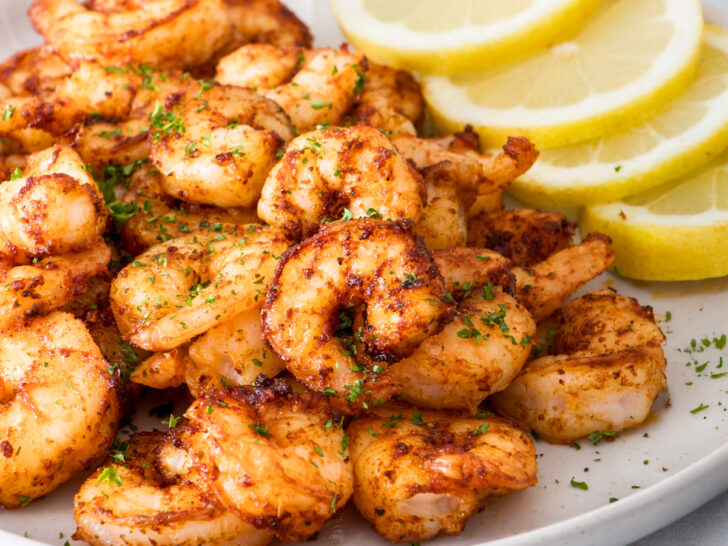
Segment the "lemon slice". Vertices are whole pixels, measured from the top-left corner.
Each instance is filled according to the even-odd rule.
[[[728,150],[697,172],[617,202],[587,207],[581,212],[581,228],[583,233],[597,231],[611,236],[616,254],[615,270],[619,275],[644,280],[692,280],[728,275],[728,181]]]
[[[604,2],[586,26],[573,38],[520,61],[478,72],[448,76],[428,76],[423,78],[425,96],[431,108],[436,126],[449,132],[460,130],[467,123],[474,124],[485,146],[495,147],[501,145],[508,135],[524,135],[541,147],[556,147],[603,135],[652,115],[687,87],[694,77],[700,53],[703,24],[699,0],[613,0]]]
[[[599,0],[426,0],[332,0],[333,9],[345,35],[359,49],[374,61],[424,73],[452,73],[481,69],[525,55],[577,31],[599,4]]]
[[[534,166],[511,186],[511,193],[519,199],[549,206],[570,206],[612,201],[681,176],[705,164],[728,146],[728,32],[710,25],[705,31],[702,54],[696,79],[684,93],[670,103],[660,113],[628,129],[600,138],[559,148],[542,150],[538,160]]]

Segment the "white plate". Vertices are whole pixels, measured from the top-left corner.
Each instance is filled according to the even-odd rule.
[[[728,278],[691,283],[632,283],[607,274],[592,282],[587,289],[611,286],[652,306],[660,319],[670,310],[673,319],[661,325],[667,336],[668,388],[657,400],[648,424],[635,431],[621,434],[615,441],[594,446],[587,441],[580,442],[581,450],[536,442],[539,459],[539,485],[526,491],[488,500],[484,511],[470,521],[461,537],[437,539],[430,544],[509,546],[531,544],[575,545],[628,543],[676,520],[728,488],[728,376],[712,380],[708,374],[716,369],[721,352],[713,348],[693,355],[680,351],[690,345],[691,339],[711,338],[728,330]],[[82,479],[78,478],[23,509],[0,512],[0,544],[16,546],[43,543],[61,545],[73,533],[72,498]],[[0,58],[39,42],[24,13],[30,0],[0,0]],[[317,544],[385,544],[351,507],[321,532]],[[335,45],[343,40],[326,0],[291,0],[287,3],[310,25],[318,45]],[[728,27],[728,11],[724,0],[705,1],[707,19]],[[695,356],[699,363],[710,362],[701,375],[687,365]],[[588,482],[588,492],[569,486],[570,478]],[[693,415],[689,412],[701,404],[709,404],[709,409]],[[153,401],[139,410],[144,418]],[[722,353],[728,371],[728,347]],[[612,496],[621,500],[610,504]],[[23,534],[35,540],[22,539]]]

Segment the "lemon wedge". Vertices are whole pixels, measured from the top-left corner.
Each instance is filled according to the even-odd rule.
[[[332,0],[333,9],[343,32],[354,45],[375,61],[423,73],[453,73],[481,69],[525,55],[576,32],[599,4],[600,0],[453,0],[445,2],[441,0]]]
[[[603,135],[650,116],[685,89],[694,77],[700,53],[703,24],[699,0],[611,0],[603,3],[585,26],[576,36],[520,61],[490,68],[484,71],[446,76],[427,76],[423,78],[424,92],[437,127],[448,132],[459,130],[467,123],[474,125],[485,146],[496,147],[512,135],[524,135],[541,147],[556,147]]]
[[[583,209],[581,215],[581,229],[583,233],[597,231],[611,236],[616,254],[615,272],[626,277],[644,280],[693,280],[728,275],[728,176],[728,150],[698,171],[676,180],[613,203],[590,206]]]
[[[687,90],[656,115],[628,129],[596,139],[559,148],[542,150],[539,159],[531,169],[511,186],[511,194],[522,200],[549,206],[570,206],[612,201],[681,176],[704,165],[728,146],[728,32],[717,27],[706,26],[702,54],[696,78]]]

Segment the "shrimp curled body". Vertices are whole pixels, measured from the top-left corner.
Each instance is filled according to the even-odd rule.
[[[119,407],[114,376],[108,373],[108,365],[82,322],[67,313],[57,312],[31,320],[25,328],[7,330],[0,335],[0,483],[0,505],[12,509],[48,493],[93,463],[106,449],[111,442],[119,419]]]
[[[113,65],[141,63],[158,68],[169,68],[202,64],[213,56],[226,40],[230,27],[223,0],[157,0],[151,1],[121,0],[92,3],[91,8],[74,0],[35,0],[28,12],[35,27],[66,61],[82,59],[98,59]],[[94,10],[93,4],[102,9]]]
[[[282,160],[273,169],[266,180],[258,206],[258,215],[262,220],[286,230],[293,237],[302,238],[311,234],[324,219],[338,218],[344,206],[350,210],[354,217],[371,216],[395,219],[410,218],[417,221],[424,205],[425,189],[421,177],[398,155],[387,138],[374,128],[362,126],[354,126],[345,129],[335,128],[320,130],[299,136],[290,143]]]
[[[158,461],[167,476],[183,475],[202,489],[215,492],[224,506],[259,529],[274,531],[283,540],[303,540],[317,532],[351,497],[353,485],[353,473],[343,431],[331,419],[331,411],[324,396],[310,393],[294,394],[289,386],[279,380],[275,382],[262,378],[256,382],[256,387],[231,388],[225,391],[209,391],[191,405],[185,414],[187,424],[176,427],[159,453]]]
[[[169,350],[179,346],[200,334],[240,313],[257,306],[257,301],[263,298],[269,281],[281,255],[290,243],[278,229],[254,225],[238,226],[227,224],[165,242],[150,248],[122,271],[113,281],[111,289],[111,305],[120,330],[133,345],[153,351]]]
[[[577,298],[558,311],[554,317],[558,331],[551,348],[552,354],[530,361],[507,389],[490,398],[496,409],[525,428],[536,430],[545,440],[556,443],[569,443],[594,431],[613,432],[635,428],[647,417],[654,399],[665,386],[665,356],[661,346],[664,336],[655,323],[651,308],[640,306],[635,299],[622,296],[608,290],[599,290]]]
[[[407,355],[428,336],[438,332],[451,315],[452,307],[447,301],[435,306],[428,301],[437,301],[445,295],[443,280],[421,240],[413,235],[411,222],[360,219],[334,223],[290,250],[283,257],[272,282],[278,289],[269,291],[262,315],[264,337],[273,349],[287,364],[288,369],[310,389],[332,394],[332,399],[342,405],[342,411],[356,412],[373,395],[391,394],[381,379],[366,375],[333,334],[338,310],[367,303],[364,323],[359,335],[370,358],[377,362],[395,361]]]
[[[76,496],[74,515],[78,528],[74,538],[96,546],[106,545],[211,546],[219,545],[236,546],[262,546],[271,541],[272,535],[253,528],[234,514],[224,509],[216,500],[214,494],[204,493],[188,482],[180,481],[169,483],[155,467],[155,456],[159,445],[164,439],[164,434],[156,431],[136,433],[125,443],[125,449],[116,451],[122,454],[121,461],[111,458],[84,482]],[[113,468],[112,478],[105,478],[109,472]]]
[[[413,542],[429,539],[441,534],[460,535],[468,518],[480,509],[482,500],[488,495],[501,495],[535,485],[537,461],[534,446],[528,437],[520,430],[501,419],[451,412],[425,411],[417,412],[407,406],[388,406],[376,409],[375,414],[355,420],[347,430],[351,438],[351,452],[354,465],[355,485],[354,501],[362,514],[385,539],[396,542]]]

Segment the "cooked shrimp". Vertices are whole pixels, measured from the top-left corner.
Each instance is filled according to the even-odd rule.
[[[558,331],[550,349],[551,355],[531,360],[507,389],[491,398],[494,407],[501,413],[513,419],[526,429],[533,429],[549,442],[567,444],[592,432],[616,432],[638,427],[645,419],[655,398],[666,385],[665,372],[666,361],[661,345],[665,338],[656,324],[651,307],[643,307],[633,298],[621,296],[609,290],[599,290],[577,298],[558,311],[554,317]]]
[[[402,405],[388,405],[376,410],[375,414],[355,420],[347,430],[351,438],[351,454],[354,466],[354,501],[362,514],[385,539],[395,542],[411,542],[429,539],[442,534],[460,535],[468,518],[480,510],[483,499],[489,495],[501,495],[535,485],[537,465],[535,449],[529,438],[520,430],[501,419],[481,414],[472,415],[454,412],[421,411]]]
[[[190,88],[178,97],[172,106],[168,100],[166,111],[160,107],[152,114],[150,159],[163,175],[162,185],[168,194],[187,202],[225,207],[250,206],[257,202],[267,174],[276,162],[278,152],[293,135],[288,120],[275,103],[247,89],[204,83]]]
[[[32,319],[21,329],[13,328],[0,333],[0,459],[0,505],[10,509],[25,505],[31,500],[47,494],[91,464],[103,453],[111,442],[119,419],[119,408],[113,376],[109,374],[107,364],[82,323],[67,313],[56,312],[49,315]]]
[[[12,267],[0,265],[0,331],[10,328],[16,322],[53,311],[66,303],[84,291],[88,279],[105,271],[110,258],[110,250],[105,244],[102,237],[99,236],[89,242],[89,249],[76,253],[71,253],[42,259],[31,265],[24,265]]]
[[[498,253],[486,249],[476,248],[452,248],[435,250],[432,254],[435,263],[443,277],[446,289],[454,298],[460,300],[466,298],[474,291],[488,284],[502,287],[507,294],[513,294],[515,289],[515,277],[511,271],[511,262]]]
[[[293,125],[301,132],[310,131],[322,124],[338,125],[343,116],[352,106],[364,83],[364,77],[362,64],[362,54],[349,52],[345,47],[339,50],[329,49],[319,49],[313,52],[290,82],[264,92],[265,96],[277,102],[289,116]]]
[[[389,370],[389,375],[401,388],[405,400],[420,407],[439,409],[446,408],[475,410],[486,397],[505,388],[520,371],[529,356],[536,332],[536,325],[529,312],[512,297],[492,285],[487,285],[483,290],[477,290],[457,306],[456,318],[439,333],[428,338],[408,357],[392,365]]]
[[[258,299],[263,299],[281,255],[288,248],[289,242],[278,229],[260,226],[236,226],[230,224],[174,239],[151,248],[122,270],[111,285],[111,305],[120,330],[133,345],[152,351],[168,350],[181,345],[214,326],[256,306]]]
[[[172,350],[154,354],[142,362],[131,375],[131,380],[136,383],[159,389],[175,387],[186,384],[193,397],[197,398],[205,391],[211,388],[251,385],[260,374],[273,378],[285,369],[285,365],[279,357],[265,345],[261,331],[260,316],[260,309],[256,307],[212,328],[189,345],[185,345]]]
[[[426,184],[427,200],[421,216],[417,224],[418,233],[423,236],[426,246],[431,250],[459,247],[465,246],[467,234],[466,213],[465,208],[458,194],[457,181],[452,163],[445,161],[422,169],[421,173]]]
[[[510,259],[517,266],[530,266],[545,260],[553,253],[569,247],[574,232],[575,224],[571,222],[563,215],[557,212],[545,212],[529,209],[513,209],[501,211],[484,212],[469,219],[467,228],[468,246],[480,246],[491,249]]]
[[[184,67],[202,64],[213,56],[224,44],[228,37],[230,26],[223,0],[123,0],[95,2],[90,6],[71,0],[34,0],[28,13],[36,29],[65,60],[95,59],[111,65],[123,65],[129,63],[141,63],[158,68]]]
[[[463,138],[434,140],[414,137],[407,135],[392,135],[392,141],[401,155],[414,163],[418,170],[442,161],[450,161],[455,167],[455,172],[458,182],[458,188],[462,191],[474,192],[477,199],[474,203],[469,205],[469,214],[473,215],[484,210],[489,211],[503,209],[502,194],[511,182],[530,168],[539,154],[533,144],[523,137],[510,137],[500,153],[493,155],[480,155],[470,149],[464,149],[460,143]],[[470,198],[466,202],[470,203],[474,200]]]
[[[442,278],[422,242],[413,234],[411,222],[361,219],[334,223],[290,250],[283,257],[271,284],[277,290],[270,290],[262,312],[263,333],[270,346],[286,363],[289,370],[311,390],[328,393],[338,408],[346,412],[359,412],[377,399],[381,400],[395,393],[380,364],[370,369],[360,367],[351,355],[351,348],[343,346],[334,336],[335,320],[339,308],[352,308],[367,303],[366,318],[359,335],[370,358],[379,363],[395,361],[411,353],[420,342],[439,331],[452,314],[452,305],[446,301],[434,306],[445,294]]]
[[[415,125],[422,120],[424,109],[424,102],[419,85],[411,73],[375,63],[369,61],[363,88],[358,104],[354,110],[354,114],[359,123],[370,125],[383,130],[389,134],[405,133],[416,137]]]
[[[318,229],[320,221],[340,218],[342,209],[348,208],[354,217],[370,216],[397,220],[407,218],[418,220],[421,214],[425,197],[422,179],[394,149],[388,139],[377,130],[363,125],[346,128],[332,128],[316,131],[299,136],[290,143],[283,158],[268,175],[258,205],[258,216],[266,222],[282,228],[294,238],[301,239]]]
[[[82,250],[106,230],[107,212],[94,186],[82,183],[66,174],[58,173],[17,179],[0,184],[0,260],[13,264],[29,264],[33,259]]]
[[[191,233],[208,230],[223,224],[231,224],[246,225],[258,221],[255,209],[222,209],[214,207],[204,207],[182,203],[172,205],[162,198],[142,198],[134,192],[129,192],[122,202],[134,202],[138,204],[139,210],[137,214],[123,225],[121,234],[127,249],[133,255],[140,254],[152,246]]]
[[[288,82],[302,65],[305,58],[303,48],[293,47],[278,48],[272,45],[261,43],[244,45],[221,59],[216,67],[216,80],[221,84],[252,88],[258,92],[271,89]]]
[[[512,270],[516,277],[516,297],[531,313],[535,319],[539,322],[551,315],[567,298],[590,280],[605,271],[614,262],[614,253],[610,246],[610,238],[598,233],[592,233],[587,236],[582,243],[559,251],[531,267],[517,267]]]
[[[312,37],[307,26],[290,10],[280,0],[225,0],[225,7],[232,26],[232,34],[227,45],[233,49],[247,43],[264,43],[276,46],[288,46],[311,47]]]
[[[137,78],[125,73],[110,72],[97,63],[86,62],[80,64],[72,74],[62,79],[54,88],[53,92],[33,96],[8,98],[0,101],[0,109],[4,114],[0,120],[0,135],[6,135],[18,130],[30,127],[43,129],[55,135],[63,134],[75,125],[91,116],[113,119],[125,118],[128,114],[138,83]]]
[[[38,47],[18,52],[0,64],[0,83],[7,87],[14,96],[29,96],[52,92],[62,80],[72,72],[71,67],[61,59],[52,47],[48,45],[43,45]]]
[[[194,402],[185,413],[186,422],[176,427],[158,455],[158,463],[168,477],[185,476],[201,489],[215,492],[223,506],[259,529],[273,531],[280,539],[299,541],[314,535],[336,512],[345,506],[352,493],[353,474],[345,436],[323,395],[310,393],[296,394],[282,381],[259,380],[255,388],[239,387],[221,391],[209,391]]]
[[[110,545],[208,546],[219,545],[261,546],[270,542],[272,535],[254,528],[221,506],[213,493],[202,491],[183,479],[171,484],[154,468],[155,454],[164,437],[162,432],[141,432],[130,437],[83,484],[74,499],[77,530],[73,538],[95,546]]]
[[[144,160],[149,157],[148,131],[149,119],[133,119],[117,123],[99,122],[79,127],[75,134],[74,142],[78,153],[83,159],[85,163],[90,165],[99,172],[106,166],[111,164],[122,165]]]

